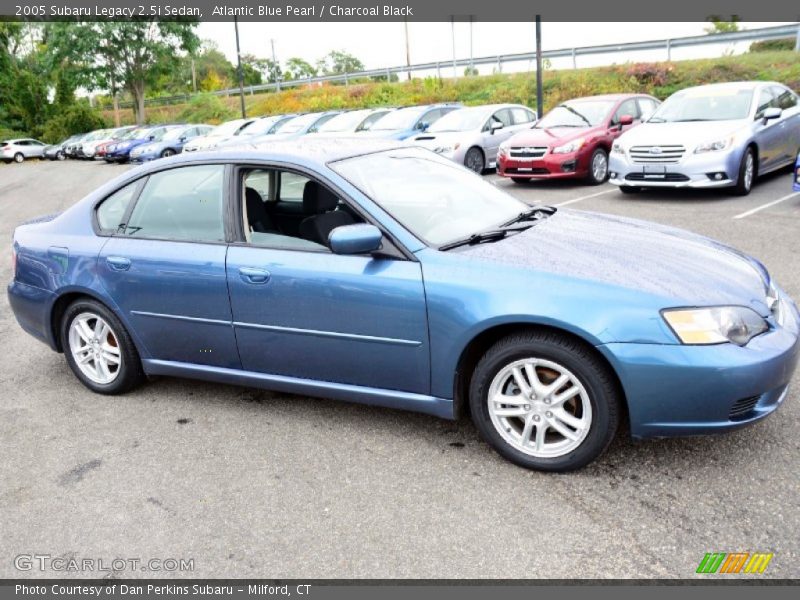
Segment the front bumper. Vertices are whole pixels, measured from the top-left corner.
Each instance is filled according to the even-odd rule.
[[[647,164],[634,162],[628,154],[611,153],[609,157],[609,182],[618,186],[631,186],[685,188],[713,188],[733,186],[737,184],[742,151],[737,149],[725,151],[694,154],[688,150],[678,162],[666,164],[652,163]]]
[[[582,151],[565,154],[554,154],[549,150],[540,158],[517,158],[502,154],[497,155],[497,175],[519,179],[556,179],[582,177],[587,175],[588,161]]]
[[[800,357],[799,316],[795,304],[784,296],[786,312],[783,327],[773,322],[769,331],[754,338],[744,347],[728,344],[702,346],[625,343],[609,343],[598,347],[614,367],[619,377],[627,399],[632,437],[640,438],[696,435],[729,431],[760,421],[775,411],[787,397],[788,386]]]
[[[142,163],[151,161],[160,158],[160,153],[143,153],[139,154],[135,153],[131,153],[129,158],[131,163]]]

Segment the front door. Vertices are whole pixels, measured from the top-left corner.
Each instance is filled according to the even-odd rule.
[[[227,278],[235,330],[243,369],[267,374],[424,394],[430,390],[429,353],[426,306],[420,264],[414,261],[365,255],[335,255],[321,242],[302,237],[296,228],[297,210],[307,210],[306,219],[330,220],[333,213],[347,212],[347,216],[337,215],[339,223],[357,223],[363,220],[341,199],[315,206],[309,195],[299,191],[310,181],[304,175],[275,170],[271,173],[258,169],[243,175],[242,189],[257,190],[266,206],[259,212],[270,215],[269,233],[257,232],[249,223],[246,211],[243,217],[246,240],[230,246],[227,259]],[[277,204],[289,202],[298,196],[307,196],[292,214],[275,209]]]

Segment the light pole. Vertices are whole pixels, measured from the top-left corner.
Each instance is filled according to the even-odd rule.
[[[455,31],[455,16],[451,14],[451,28],[452,50],[452,54],[453,74],[454,78],[457,78],[456,52]]]
[[[470,75],[474,75],[474,70],[473,47],[473,29],[474,15],[470,15],[469,27],[470,61]]]
[[[275,71],[276,83],[276,91],[281,91],[281,72],[280,74],[276,56],[274,39],[271,39],[272,58]]]
[[[543,100],[542,96],[543,92],[542,75],[541,37],[541,16],[536,14],[536,67],[537,111],[537,118],[541,118],[543,111]]]
[[[241,109],[242,119],[246,118],[246,111],[244,93],[244,88],[243,73],[241,61],[240,44],[239,37],[238,20],[237,16],[234,16],[235,34],[236,41],[237,61],[238,77],[239,81],[240,95]]]
[[[411,67],[410,54],[409,32],[408,29],[408,21],[406,17],[404,20],[405,43],[406,55],[406,61],[408,69],[407,73],[407,77],[410,82],[411,79],[411,72],[410,65]]]

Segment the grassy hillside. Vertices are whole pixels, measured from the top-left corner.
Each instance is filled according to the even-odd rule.
[[[635,63],[588,69],[548,71],[544,74],[545,111],[563,100],[580,96],[618,92],[646,92],[663,99],[683,87],[708,83],[739,80],[773,80],[783,82],[796,90],[800,88],[800,55],[790,51],[776,51],[688,61],[649,63]],[[391,83],[352,83],[348,85],[310,85],[276,93],[266,93],[246,96],[247,114],[256,115],[384,105],[397,106],[446,101],[459,101],[469,105],[502,102],[511,102],[536,106],[535,78],[532,72],[446,79],[430,78]],[[147,108],[148,121],[152,123],[175,120],[218,122],[236,116],[239,110],[238,95],[228,98],[197,100],[190,104]],[[133,112],[125,109],[122,114],[124,124],[133,122]],[[113,119],[113,112],[106,110],[103,115],[110,123]]]

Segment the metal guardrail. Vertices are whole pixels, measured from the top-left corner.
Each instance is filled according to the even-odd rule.
[[[661,39],[648,41],[546,50],[542,52],[542,59],[571,58],[575,69],[577,57],[595,55],[655,50],[665,50],[669,61],[673,49],[696,46],[725,44],[750,41],[760,41],[793,37],[797,36],[797,47],[800,48],[800,22],[788,25],[749,29],[735,32]],[[391,75],[424,71],[436,71],[438,77],[442,77],[442,71],[452,69],[456,76],[459,67],[494,65],[501,71],[503,64],[510,63],[536,61],[536,52],[521,53],[421,63],[333,75],[311,77],[244,87],[245,93],[250,94],[318,83],[341,82],[347,84],[352,81],[365,78],[384,77],[389,80]],[[165,97],[150,98],[145,100],[145,106],[167,105],[188,101],[197,94],[185,94]],[[238,95],[239,87],[222,90],[206,92],[216,96]],[[120,108],[129,108],[133,106],[133,101],[119,103]]]

